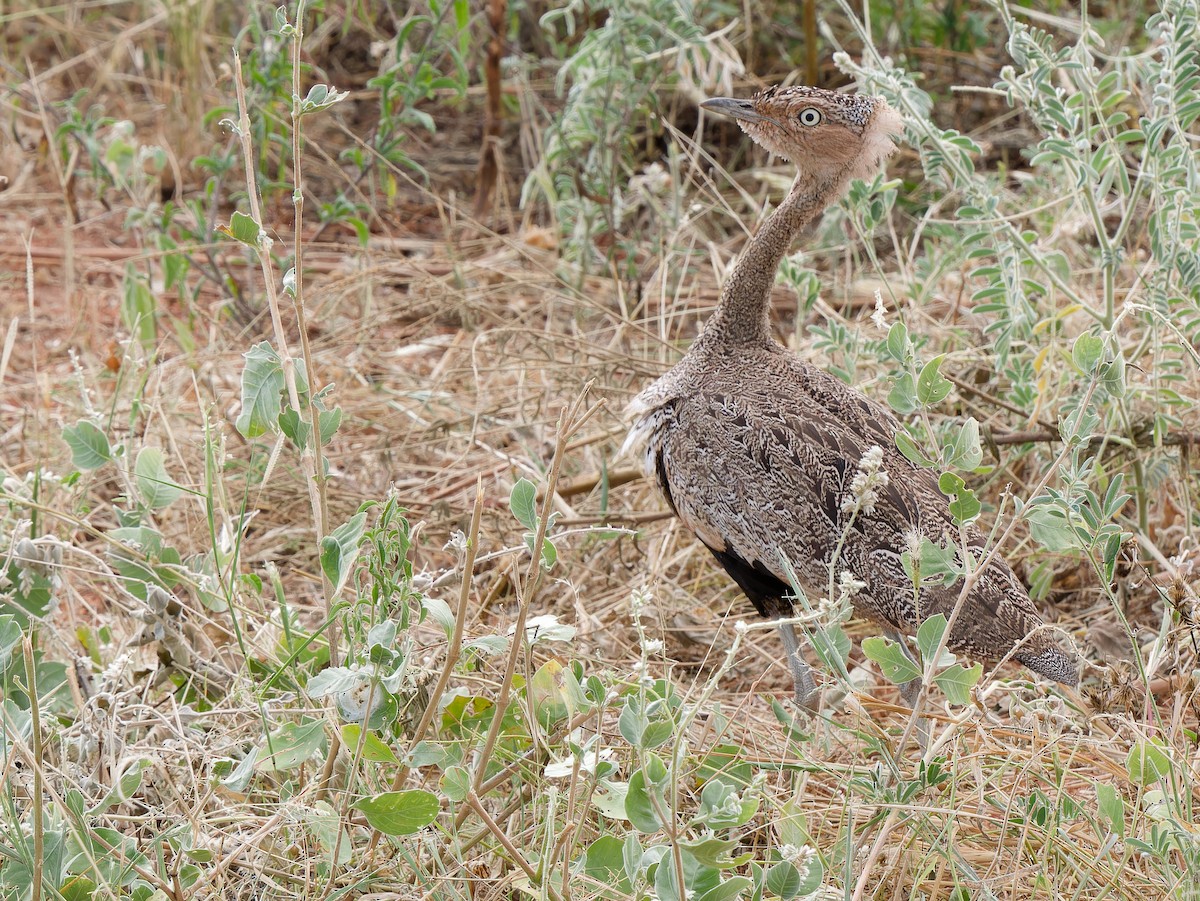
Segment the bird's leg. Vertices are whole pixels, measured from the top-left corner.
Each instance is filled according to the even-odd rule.
[[[909,708],[915,710],[922,686],[922,678],[919,676],[898,686],[901,698]],[[896,641],[907,658],[920,670],[919,664],[912,653],[903,634],[895,628],[887,628],[886,635]],[[917,737],[920,749],[924,752],[928,746],[930,734],[929,720],[922,716],[919,720],[917,726]]]
[[[789,622],[781,622],[778,627],[785,649],[789,667],[793,675],[796,701],[800,707],[814,713],[819,709],[820,698],[811,668],[801,655],[799,642],[793,624]]]

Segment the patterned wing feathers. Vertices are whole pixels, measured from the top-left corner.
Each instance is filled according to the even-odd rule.
[[[958,537],[933,473],[912,464],[895,449],[896,420],[891,414],[827,374],[793,358],[771,354],[752,378],[722,377],[710,370],[695,391],[680,391],[658,411],[662,416],[653,440],[656,475],[677,516],[710,550],[763,615],[782,615],[791,609],[781,555],[789,559],[805,591],[814,598],[826,592],[830,560],[840,541],[838,565],[869,585],[855,599],[856,612],[909,632],[933,612],[951,613],[962,585],[922,589],[918,603],[899,556],[913,534],[941,543],[947,531]],[[952,648],[986,659],[997,659],[1042,623],[1039,616],[1006,562],[995,560],[972,591],[951,643]],[[873,509],[849,516],[850,487],[866,451],[879,445],[890,482],[878,491]],[[1036,637],[1016,655],[1030,667],[1060,681],[1072,681],[1073,665],[1049,638]],[[967,537],[971,545],[982,547],[984,538],[971,530]]]

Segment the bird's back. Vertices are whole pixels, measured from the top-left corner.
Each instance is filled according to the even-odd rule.
[[[682,522],[705,543],[764,615],[781,616],[792,611],[783,559],[789,560],[805,593],[813,599],[828,594],[831,579],[847,572],[867,586],[852,599],[858,613],[909,633],[934,612],[950,616],[962,585],[922,587],[918,596],[900,558],[905,549],[919,549],[922,536],[937,544],[961,541],[934,473],[913,464],[896,449],[895,436],[900,425],[890,412],[824,371],[797,358],[772,341],[734,347],[696,347],[673,370],[641,394],[634,405],[639,417],[630,438],[645,440],[645,464]],[[972,588],[948,645],[954,650],[990,661],[1002,657],[1043,623],[1025,590],[1003,559],[996,557]],[[1075,682],[1074,665],[1047,635],[1035,634],[1014,655],[1027,666],[1059,681]],[[874,447],[866,468],[876,462],[887,477],[870,480],[869,497],[854,499],[864,488],[864,456]],[[964,536],[978,558],[985,542],[979,532],[969,527]]]

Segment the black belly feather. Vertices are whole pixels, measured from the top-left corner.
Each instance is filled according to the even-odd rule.
[[[760,615],[770,618],[792,615],[794,605],[787,598],[791,591],[790,587],[767,569],[761,562],[748,563],[736,554],[728,550],[719,551],[709,547],[710,551],[752,603]]]

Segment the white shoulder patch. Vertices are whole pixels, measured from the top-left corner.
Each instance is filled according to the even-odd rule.
[[[640,456],[645,475],[652,477],[655,473],[654,456],[655,452],[653,438],[658,426],[658,418],[653,411],[649,411],[633,422],[629,432],[618,453],[617,458],[622,459],[628,456],[636,455]]]

